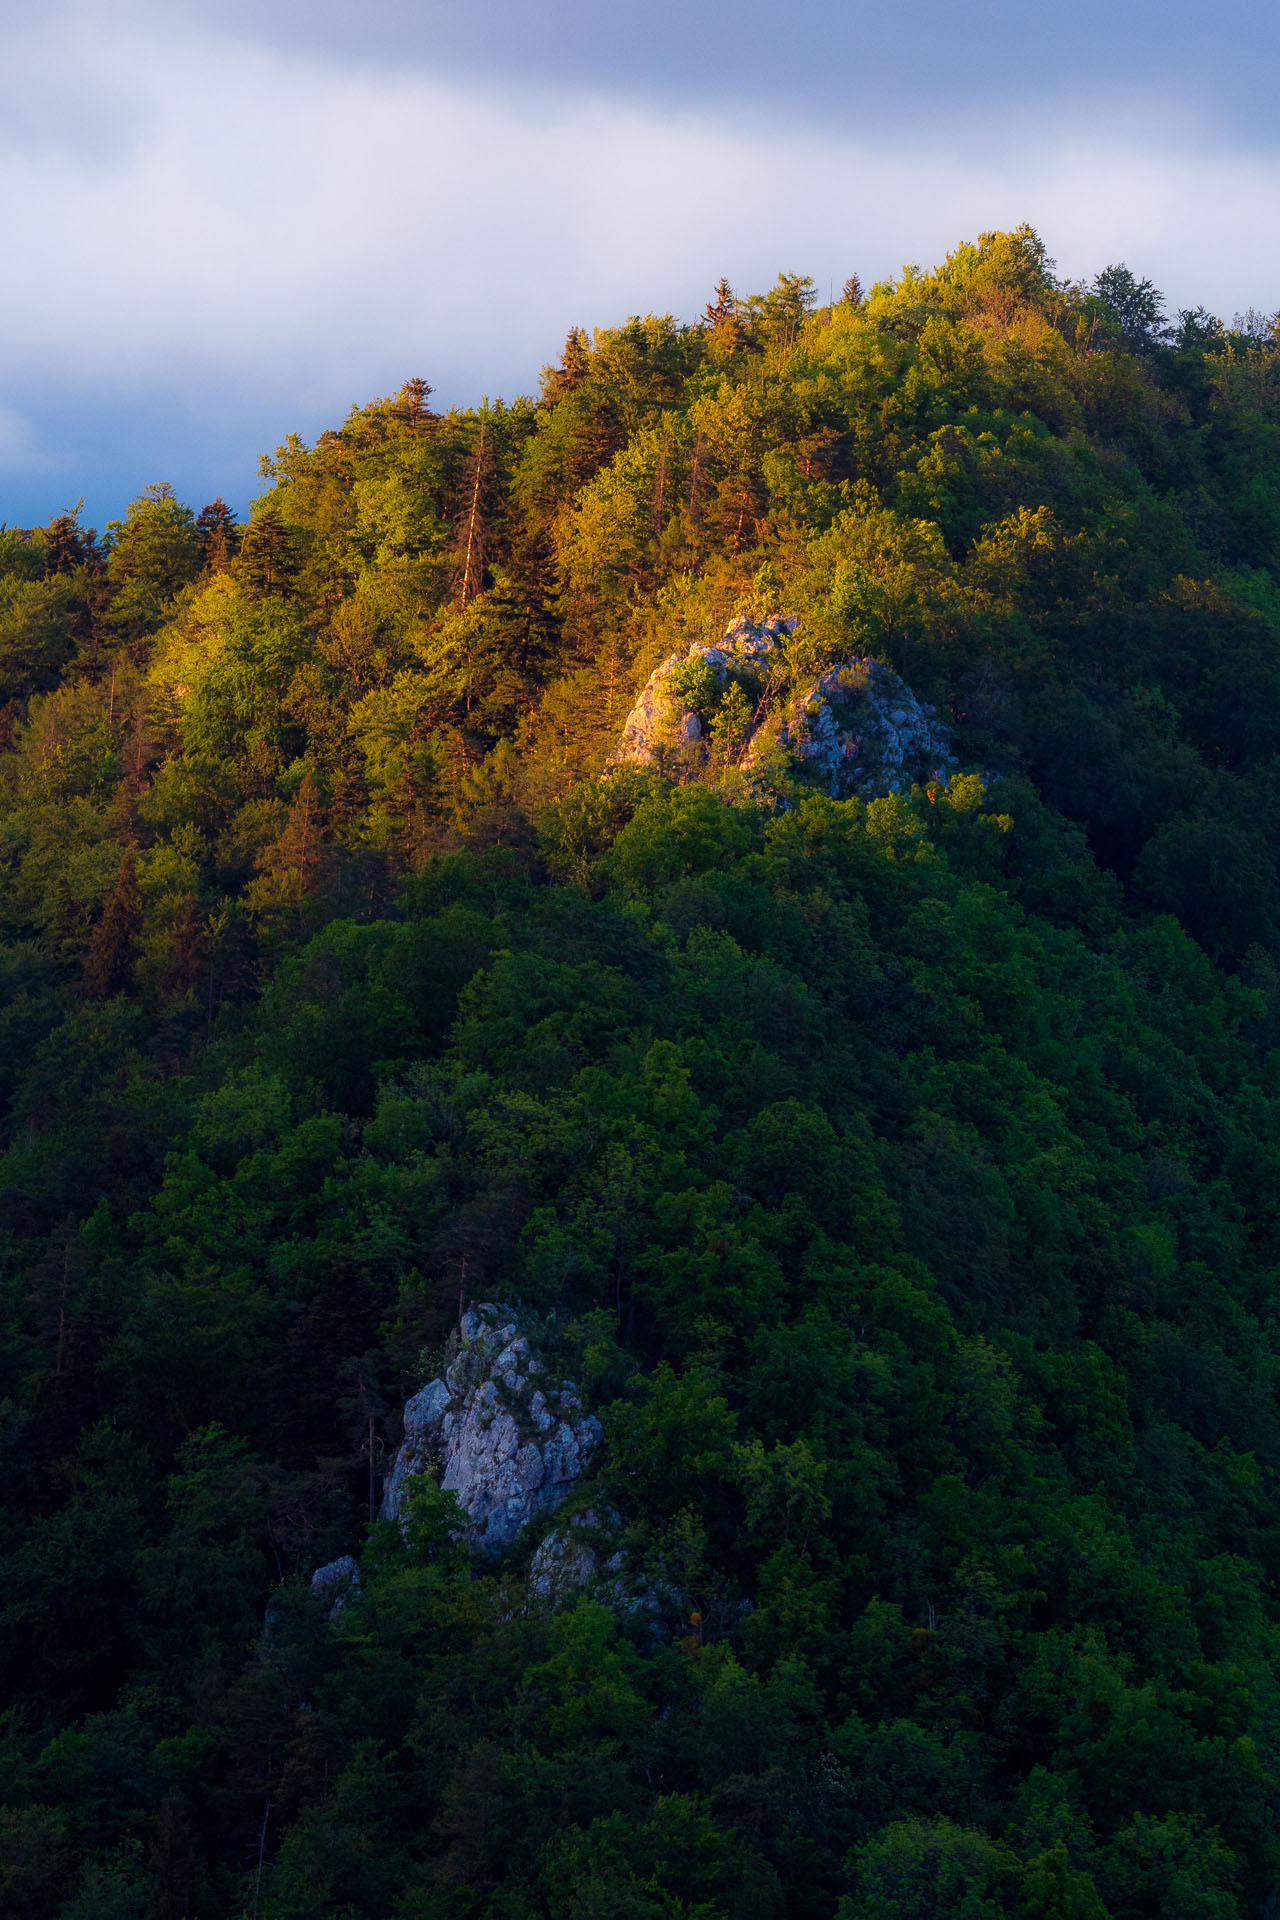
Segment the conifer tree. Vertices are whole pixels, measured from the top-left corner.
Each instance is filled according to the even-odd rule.
[[[63,1376],[72,1357],[75,1309],[88,1264],[83,1240],[74,1217],[66,1217],[51,1235],[44,1255],[29,1273],[27,1304],[47,1370],[57,1380]]]
[[[320,790],[313,771],[309,766],[294,796],[286,826],[268,856],[267,869],[276,885],[277,891],[296,903],[310,891],[317,869],[322,841]]]
[[[54,517],[46,530],[44,546],[44,570],[47,578],[74,571],[81,567],[89,567],[98,572],[102,570],[102,559],[98,550],[96,530],[80,528],[79,519],[83,504],[81,500],[75,508]]]
[[[428,431],[438,423],[438,416],[430,409],[429,400],[434,388],[424,379],[416,376],[405,382],[398,395],[394,411],[406,430],[411,434],[418,435]]]
[[[133,984],[141,919],[141,895],[138,880],[136,851],[127,845],[121,854],[114,885],[91,935],[84,965],[84,991],[89,998],[103,1000],[130,990]]]
[[[845,282],[842,291],[842,302],[849,307],[856,309],[863,305],[865,297],[859,275],[855,271]]]
[[[363,766],[358,756],[348,749],[335,773],[329,810],[329,829],[339,841],[359,820],[367,807],[369,798],[368,785]]]
[[[568,332],[559,367],[545,369],[543,384],[543,400],[545,405],[552,406],[586,380],[590,372],[590,358],[583,330],[575,326]]]
[[[751,336],[742,315],[740,304],[727,278],[722,276],[718,282],[712,300],[705,306],[703,321],[719,351],[729,359],[751,346]]]
[[[204,567],[209,571],[224,571],[228,569],[235,553],[239,535],[235,513],[219,495],[213,502],[202,508],[196,519],[195,525]]]
[[[727,277],[721,276],[717,284],[711,300],[705,305],[703,319],[704,325],[713,330],[721,326],[736,314],[737,301]]]
[[[170,933],[170,960],[165,974],[164,985],[170,992],[181,995],[194,992],[198,979],[205,942],[205,928],[195,895],[189,893],[183,900],[179,913]]]
[[[702,498],[700,489],[705,476],[703,471],[704,459],[704,436],[699,428],[695,436],[690,465],[690,481],[687,516],[691,524],[696,524],[701,514]]]
[[[386,855],[391,874],[398,875],[418,871],[427,850],[426,818],[421,784],[410,765],[405,763],[387,792],[386,807],[388,826]]]
[[[520,527],[511,541],[506,559],[493,588],[493,601],[511,635],[511,664],[521,679],[540,680],[553,659],[561,637],[560,594],[553,543],[548,530],[533,521]]]
[[[289,594],[292,589],[298,566],[298,539],[294,530],[285,524],[278,508],[269,504],[254,514],[241,539],[238,571],[247,591],[255,598]]]

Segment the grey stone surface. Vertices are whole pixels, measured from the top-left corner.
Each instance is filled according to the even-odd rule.
[[[893,671],[868,658],[856,658],[830,669],[790,696],[760,727],[744,753],[743,766],[753,766],[774,741],[789,752],[795,762],[817,776],[823,788],[835,798],[874,798],[908,790],[913,784],[948,775],[956,766],[948,731],[930,705],[920,701]]]
[[[780,752],[836,798],[884,796],[950,773],[956,766],[948,731],[931,706],[919,700],[894,671],[867,657],[852,657],[797,688],[785,689],[779,647],[799,626],[795,615],[773,615],[758,623],[741,617],[730,624],[718,646],[699,643],[667,657],[650,677],[627,719],[611,764],[650,765],[669,759],[691,763],[695,771],[707,758],[701,724],[672,688],[676,668],[701,658],[723,682],[737,669],[765,687],[765,705],[743,750],[740,765],[749,772]]]
[[[382,1506],[383,1518],[400,1519],[409,1478],[429,1467],[438,1472],[441,1486],[455,1493],[468,1520],[464,1538],[482,1554],[505,1551],[528,1520],[557,1506],[579,1477],[602,1437],[599,1421],[585,1411],[571,1381],[551,1381],[509,1307],[487,1304],[469,1309],[460,1322],[458,1351],[441,1378],[428,1383],[405,1407],[405,1437],[387,1481]]]
[[[796,623],[794,615],[770,615],[764,622],[754,623],[742,616],[730,624],[718,646],[698,643],[668,656],[651,675],[624,724],[620,743],[612,758],[614,764],[652,765],[667,751],[700,743],[703,734],[699,719],[671,688],[671,677],[676,667],[702,658],[723,681],[735,667],[756,675],[767,672],[778,641],[792,631]]]
[[[571,1517],[567,1525],[558,1526],[543,1539],[534,1553],[529,1567],[528,1584],[531,1595],[551,1605],[561,1604],[575,1593],[598,1578],[621,1575],[625,1556],[619,1551],[605,1553],[599,1542],[599,1533],[619,1524],[617,1515],[589,1510]]]
[[[586,1587],[633,1627],[659,1638],[683,1619],[682,1597],[670,1586],[656,1585],[629,1561],[617,1544],[623,1521],[614,1509],[603,1508],[578,1512],[544,1536],[530,1562],[527,1585],[532,1600],[553,1608],[567,1604]]]
[[[328,1608],[329,1617],[333,1618],[360,1588],[360,1571],[358,1563],[352,1555],[345,1554],[317,1569],[311,1577],[311,1589]]]

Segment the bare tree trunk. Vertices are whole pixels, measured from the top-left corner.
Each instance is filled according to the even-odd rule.
[[[651,530],[655,538],[661,532],[670,440],[669,431],[664,429],[654,481],[651,508]]]
[[[697,493],[703,443],[703,437],[700,429],[696,435],[692,457],[688,516],[691,522],[698,518],[698,506]]]
[[[481,490],[484,474],[486,447],[486,421],[482,414],[479,440],[475,457],[471,500],[469,509],[465,552],[461,583],[461,607],[463,611],[478,590],[483,573],[482,559],[483,527],[480,505]]]
[[[70,1241],[64,1247],[61,1285],[59,1299],[57,1351],[56,1355],[55,1378],[62,1376],[64,1362],[67,1300],[70,1286]]]

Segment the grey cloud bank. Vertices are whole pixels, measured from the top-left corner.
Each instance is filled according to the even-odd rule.
[[[356,403],[423,373],[445,403],[529,389],[571,324],[611,322],[650,307],[694,315],[720,271],[746,289],[767,285],[780,268],[811,272],[823,288],[856,268],[866,280],[895,270],[905,256],[930,261],[978,228],[1033,220],[1067,272],[1088,272],[1120,256],[1154,276],[1177,304],[1277,305],[1268,235],[1280,210],[1280,157],[1229,147],[1148,105],[1076,101],[1033,116],[1014,97],[988,126],[962,98],[950,118],[898,138],[743,105],[692,105],[530,83],[514,91],[497,56],[489,82],[462,76],[456,49],[432,72],[419,63],[434,15],[425,9],[395,66],[381,45],[400,15],[384,6],[364,57],[336,58],[343,17],[322,18],[288,48],[289,9],[273,8],[257,35],[160,25],[136,12],[108,26],[102,9],[16,35],[0,97],[0,188],[6,201],[9,273],[0,291],[0,519],[34,521],[81,495],[99,524],[150,479],[168,478],[198,504],[219,490],[243,507],[256,485],[256,456],[295,428],[308,437]]]
[[[866,0],[647,0],[611,5],[581,0],[360,0],[222,0],[218,18],[229,29],[293,53],[305,51],[376,64],[527,82],[579,85],[676,102],[769,103],[848,132],[852,112],[864,130],[895,126],[941,110],[948,118],[1106,88],[1119,101],[1137,96],[1190,104],[1234,140],[1273,139],[1275,87],[1280,71],[1273,11],[1258,0],[1232,0],[1210,9],[1192,0],[1079,0],[1072,8],[1027,5],[1025,0],[918,0],[909,10]],[[197,28],[209,18],[201,0],[127,0],[135,20],[164,25],[178,18]]]

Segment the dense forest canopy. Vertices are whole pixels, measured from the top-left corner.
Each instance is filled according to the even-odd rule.
[[[0,1742],[0,1912],[27,1920],[927,1920],[1228,1920],[1271,1911],[1280,1877],[1280,1273],[1280,342],[1267,320],[1178,314],[1123,266],[1068,285],[1026,228],[821,307],[802,276],[744,298],[722,281],[696,324],[653,315],[569,339],[535,397],[438,412],[423,379],[272,455],[248,523],[154,485],[100,535],[67,512],[45,528],[0,530]],[[422,1476],[405,1527],[372,1517],[407,1399],[437,1370],[467,1300],[513,1303],[550,1364],[576,1380],[605,1437],[560,1516],[611,1514],[656,1603],[627,1609],[599,1582],[544,1605],[526,1577],[548,1521],[485,1561],[459,1543],[453,1498]],[[794,613],[797,672],[871,655],[949,718],[962,773],[908,793],[835,801],[794,767],[748,782],[723,715],[705,766],[608,767],[637,688],[665,656],[776,609]],[[309,1576],[341,1553],[359,1556],[360,1586],[333,1612]]]

